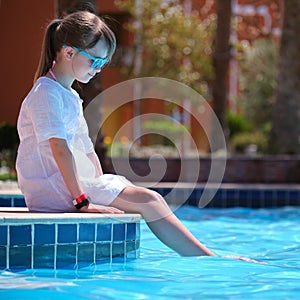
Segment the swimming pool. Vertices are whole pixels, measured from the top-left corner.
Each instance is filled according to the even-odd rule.
[[[268,262],[264,265],[256,264],[219,257],[200,257],[182,258],[159,242],[147,228],[145,224],[141,224],[141,235],[140,258],[132,260],[116,260],[112,263],[108,262],[79,269],[67,270],[36,269],[17,272],[1,271],[0,276],[0,299],[7,299],[116,299],[273,299],[298,299],[300,291],[300,262],[299,258],[300,250],[300,207],[264,208],[259,209],[245,208],[229,208],[225,209],[213,208],[201,209],[189,206],[184,206],[175,212],[189,229],[207,246],[221,256],[228,254],[237,254]]]

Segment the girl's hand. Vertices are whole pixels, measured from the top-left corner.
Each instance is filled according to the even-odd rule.
[[[243,261],[255,263],[260,264],[265,264],[267,263],[258,261],[245,257],[233,255],[227,255],[223,256],[225,258],[229,258],[239,260],[243,260]]]
[[[90,203],[88,206],[85,206],[80,209],[80,212],[85,213],[98,213],[115,214],[124,214],[124,211],[120,210],[116,208],[115,207],[98,205]]]

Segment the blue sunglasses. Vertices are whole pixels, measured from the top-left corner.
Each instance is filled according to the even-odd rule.
[[[78,53],[92,60],[91,67],[93,69],[97,69],[101,68],[108,62],[109,58],[107,57],[103,58],[99,57],[95,57],[86,52],[86,51],[78,49],[77,47],[72,46],[73,49]],[[67,46],[63,45],[62,48],[66,48]]]

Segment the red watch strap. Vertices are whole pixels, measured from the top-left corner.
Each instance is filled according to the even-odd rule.
[[[84,200],[87,199],[87,195],[83,193],[83,194],[78,197],[75,199],[76,203],[80,203]]]

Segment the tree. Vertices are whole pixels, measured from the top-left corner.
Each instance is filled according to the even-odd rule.
[[[298,30],[300,25],[300,1],[296,0],[286,0],[284,3],[284,16],[281,41],[280,46],[279,62],[277,82],[276,98],[272,122],[272,126],[269,144],[269,152],[276,154],[300,154],[300,51],[300,42]]]
[[[227,78],[229,66],[231,55],[230,34],[231,30],[231,21],[232,9],[231,0],[216,0],[217,21],[217,25],[214,43],[213,57],[213,61],[214,71],[215,77],[213,83],[213,105],[214,111],[222,127],[226,138],[227,136],[227,126],[225,116],[227,100],[228,89],[227,84]]]

